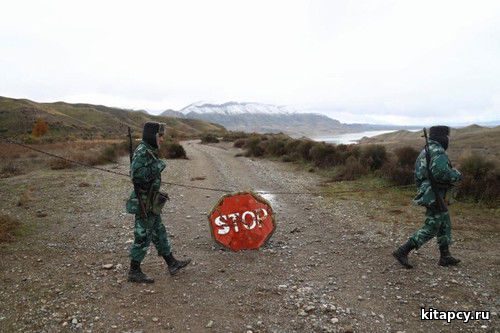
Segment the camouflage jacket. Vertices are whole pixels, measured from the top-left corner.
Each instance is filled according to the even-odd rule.
[[[132,162],[130,168],[130,175],[133,183],[136,184],[141,194],[142,199],[148,211],[151,209],[151,201],[155,194],[160,190],[161,182],[161,172],[166,168],[166,163],[158,157],[158,149],[152,147],[142,140],[133,154]],[[128,212],[138,214],[139,212],[139,206],[135,191],[132,190],[126,207]]]
[[[452,166],[444,149],[438,142],[429,139],[430,166],[430,170],[437,184],[437,190],[440,196],[445,197],[447,190],[451,188],[456,183],[462,179],[461,173]],[[435,195],[432,189],[430,180],[428,177],[427,165],[425,149],[423,149],[416,160],[415,167],[415,179],[418,190],[417,194],[413,201],[416,204],[427,207],[434,205],[436,201]]]

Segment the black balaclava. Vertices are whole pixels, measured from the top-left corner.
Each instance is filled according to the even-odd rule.
[[[155,148],[158,148],[157,143],[156,134],[159,132],[160,128],[160,124],[156,122],[148,122],[144,124],[143,135],[143,141]]]
[[[450,128],[447,126],[434,126],[430,128],[429,135],[429,139],[436,141],[441,144],[442,147],[446,150],[447,150],[449,141],[448,137],[450,132]]]

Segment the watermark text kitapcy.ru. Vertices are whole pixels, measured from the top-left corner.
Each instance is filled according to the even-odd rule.
[[[420,316],[421,320],[441,320],[445,321],[449,323],[456,320],[459,321],[463,321],[465,324],[472,320],[490,320],[490,311],[441,311],[436,309],[430,308],[429,309],[421,308],[420,312]]]

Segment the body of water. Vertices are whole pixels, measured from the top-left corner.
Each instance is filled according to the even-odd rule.
[[[371,137],[387,133],[395,132],[397,130],[379,130],[375,131],[368,131],[353,133],[340,134],[338,135],[321,137],[317,137],[311,138],[315,141],[323,141],[328,143],[341,144],[353,144],[358,143],[359,140],[364,137]]]

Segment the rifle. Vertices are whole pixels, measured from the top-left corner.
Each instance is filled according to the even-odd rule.
[[[425,139],[425,147],[426,165],[428,177],[430,181],[432,190],[434,193],[436,199],[437,207],[439,212],[447,212],[448,210],[443,198],[439,195],[439,192],[437,187],[437,183],[432,173],[430,168],[431,160],[429,149],[429,145],[428,140],[426,128],[423,128],[423,131]]]
[[[147,214],[146,209],[144,203],[140,194],[139,187],[133,180],[132,173],[131,175],[135,193],[140,207],[141,215],[142,218],[145,219],[147,218]],[[129,148],[129,151],[130,163],[132,163],[133,157],[133,149],[131,131],[130,127],[128,127]]]

